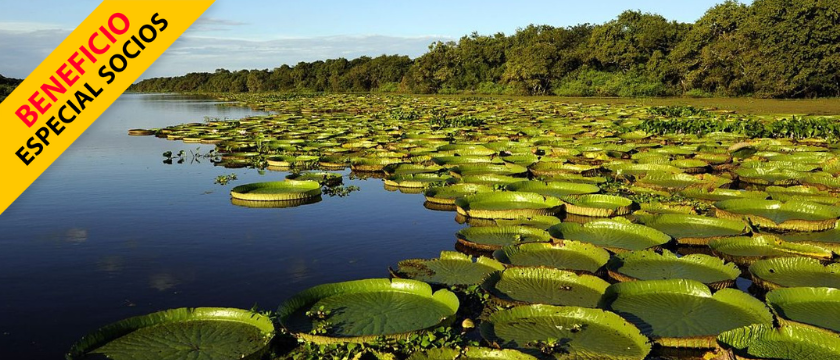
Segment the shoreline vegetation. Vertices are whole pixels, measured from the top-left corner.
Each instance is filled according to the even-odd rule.
[[[840,96],[840,3],[815,0],[757,0],[748,5],[729,0],[713,7],[694,23],[670,21],[657,14],[626,11],[613,20],[600,25],[584,24],[567,27],[530,25],[510,35],[499,33],[491,35],[470,34],[454,42],[431,43],[428,52],[415,59],[399,55],[365,56],[350,60],[343,58],[286,65],[269,70],[236,70],[218,69],[212,73],[190,73],[183,76],[147,79],[129,87],[134,92],[204,92],[208,93],[311,92],[373,92],[380,93],[560,96],[633,97],[686,97],[701,98],[740,97],[763,98],[816,98]]]
[[[24,80],[19,79],[9,78],[5,77],[0,73],[0,103],[9,95],[13,92],[12,91]]]

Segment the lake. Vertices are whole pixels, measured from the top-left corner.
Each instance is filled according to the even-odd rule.
[[[0,218],[0,359],[59,359],[83,335],[116,320],[170,308],[210,306],[275,310],[282,301],[297,292],[318,284],[358,279],[388,276],[388,268],[403,259],[436,257],[441,250],[453,250],[459,224],[454,221],[454,213],[425,210],[423,196],[386,191],[380,179],[350,179],[346,170],[343,183],[361,188],[347,197],[324,197],[322,202],[293,208],[255,209],[232,205],[229,194],[231,187],[251,182],[283,180],[287,173],[216,167],[206,159],[164,165],[162,152],[195,151],[206,153],[213,148],[148,137],[129,137],[128,128],[153,128],[214,118],[235,119],[264,113],[240,107],[220,106],[216,101],[176,95],[123,94]],[[237,174],[238,179],[224,186],[213,183],[217,175]]]

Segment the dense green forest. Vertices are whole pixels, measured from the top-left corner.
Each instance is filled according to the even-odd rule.
[[[280,66],[271,70],[217,70],[213,73],[191,73],[180,77],[147,79],[132,86],[131,90],[145,92],[259,92],[268,91],[345,92],[464,93],[487,94],[586,96],[750,96],[772,98],[802,98],[840,96],[840,1],[816,0],[757,0],[749,5],[728,1],[711,8],[695,24],[679,23],[655,14],[626,11],[613,20],[599,25],[584,24],[568,27],[533,25],[517,30],[513,35],[482,35],[474,33],[455,42],[438,42],[430,45],[428,52],[415,59],[397,55],[359,58],[351,60],[342,58]]]
[[[0,103],[22,82],[22,80],[11,78],[7,78],[0,74]]]

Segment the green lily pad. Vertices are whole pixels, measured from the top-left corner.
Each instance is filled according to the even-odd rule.
[[[632,200],[619,196],[600,194],[585,194],[587,195],[566,196],[561,199],[567,203],[566,212],[570,214],[595,217],[607,217],[627,215],[632,212],[634,204]]]
[[[493,174],[480,174],[478,175],[467,175],[460,178],[460,183],[466,183],[479,184],[494,187],[502,187],[508,184],[519,182],[524,179],[520,177],[515,177],[507,175]]]
[[[290,180],[303,181],[316,181],[325,186],[333,186],[342,183],[342,178],[341,174],[326,172],[305,172],[303,173],[295,173],[287,175],[286,179]]]
[[[568,270],[594,273],[608,262],[610,257],[609,253],[600,247],[587,243],[570,240],[565,240],[558,243],[528,243],[515,246],[507,246],[494,252],[493,257],[503,263],[515,266],[547,267]]]
[[[351,342],[362,343],[373,340],[381,336],[392,338],[405,338],[416,332],[437,327],[452,321],[460,305],[456,295],[444,289],[433,292],[428,284],[419,281],[406,279],[369,279],[319,285],[299,293],[282,304],[278,310],[279,321],[290,333],[304,340],[320,344]]]
[[[501,175],[509,175],[511,176],[527,174],[528,169],[523,166],[506,163],[501,164],[483,163],[477,163],[475,164],[462,164],[452,167],[450,171],[453,176],[459,176],[457,177],[476,175],[494,174]]]
[[[792,288],[780,288],[769,292],[766,296],[767,303],[781,321],[814,326],[832,331],[840,334],[840,289],[825,287],[794,287]]]
[[[126,319],[106,326],[84,337],[71,348],[67,356],[69,360],[98,358],[119,359],[147,359],[151,353],[158,359],[206,359],[211,360],[246,359],[256,360],[260,358],[274,335],[274,325],[268,317],[245,310],[225,308],[179,308]]]
[[[715,217],[735,219],[746,218],[757,226],[778,231],[820,231],[833,228],[840,215],[840,207],[827,206],[808,202],[795,201],[783,202],[772,200],[737,199],[739,200],[726,200],[715,203]]]
[[[643,250],[618,254],[610,260],[607,266],[610,276],[619,281],[679,279],[687,279],[701,282],[715,289],[725,288],[733,285],[735,280],[741,273],[738,267],[731,263],[727,263],[716,257],[700,254],[693,254],[680,257],[669,251],[663,251],[661,254],[650,250]]]
[[[753,281],[758,285],[766,289],[770,290],[782,287],[821,287],[840,288],[840,264],[836,263],[827,265],[823,265],[819,260],[802,257],[780,257],[756,261],[750,266],[749,270],[753,277]]]
[[[690,187],[679,192],[684,196],[695,199],[715,202],[724,200],[737,199],[755,199],[764,200],[769,197],[769,193],[758,191],[750,191],[731,189],[726,189],[718,188],[710,189],[699,187]]]
[[[809,173],[784,168],[768,167],[769,168],[760,167],[756,168],[740,168],[735,171],[741,181],[754,184],[765,185],[790,185],[797,184]]]
[[[394,164],[386,165],[382,170],[388,175],[403,175],[425,173],[437,173],[443,171],[444,167],[437,165],[426,165],[403,163]]]
[[[651,218],[644,221],[645,225],[658,230],[676,239],[678,243],[690,245],[707,245],[710,240],[714,238],[744,235],[750,232],[749,226],[742,221],[738,220],[707,217],[698,215],[682,214],[662,214]]]
[[[548,196],[558,197],[559,198],[571,195],[593,194],[601,191],[597,185],[568,182],[561,182],[523,181],[520,182],[512,183],[507,185],[506,189],[511,191],[530,192]]]
[[[517,225],[534,227],[545,230],[546,229],[561,222],[561,220],[555,216],[539,215],[534,215],[536,216],[520,217],[513,219],[496,219],[495,221],[497,225],[502,226],[519,226]]]
[[[641,250],[662,245],[670,241],[670,236],[652,228],[637,224],[633,224],[626,221],[614,219],[600,219],[588,222],[584,225],[573,223],[561,223],[548,229],[549,234],[556,239],[570,239],[594,244],[614,251]]]
[[[233,188],[230,193],[232,198],[241,200],[252,201],[280,201],[303,200],[321,196],[321,185],[316,181],[304,181],[289,180],[285,181],[255,183],[238,186]]]
[[[682,190],[690,186],[709,188],[717,188],[722,186],[731,182],[731,180],[709,174],[693,175],[682,173],[673,173],[661,172],[650,172],[636,182],[635,185],[654,189],[673,191],[676,190]]]
[[[731,349],[736,355],[746,359],[804,360],[815,360],[836,359],[840,358],[840,336],[802,326],[789,325],[776,328],[766,324],[758,324],[731,330],[718,335],[717,341],[725,348]]]
[[[431,349],[423,352],[416,352],[409,356],[408,360],[496,360],[500,359],[521,360],[537,360],[537,358],[528,354],[512,349],[497,349],[474,347],[470,347],[461,350],[446,348]]]
[[[380,157],[376,157],[374,158],[360,158],[352,159],[350,163],[352,171],[367,172],[380,172],[384,170],[385,166],[398,164],[406,162],[402,158]]]
[[[492,251],[500,249],[504,246],[520,244],[520,243],[547,242],[551,240],[551,236],[544,230],[537,228],[525,226],[485,226],[481,227],[470,227],[459,230],[456,234],[459,243],[470,248],[486,251]]]
[[[426,173],[418,173],[416,174],[412,174],[394,175],[386,177],[384,183],[388,186],[392,186],[400,188],[417,188],[421,189],[433,183],[443,183],[452,177],[444,174]]]
[[[397,274],[403,277],[421,281],[432,284],[438,284],[450,286],[457,285],[472,285],[480,283],[492,272],[504,269],[504,265],[492,259],[485,257],[479,257],[475,259],[467,255],[451,251],[442,251],[439,259],[411,259],[400,261],[398,265]]]
[[[694,159],[682,159],[671,161],[670,164],[671,165],[681,169],[687,173],[700,173],[705,172],[709,170],[709,164],[705,161],[696,158]]]
[[[624,162],[615,163],[606,165],[604,167],[609,170],[620,176],[632,175],[632,176],[654,172],[679,173],[683,171],[678,168],[670,165],[662,164],[640,164]]]
[[[579,275],[574,272],[550,268],[516,267],[491,273],[480,286],[486,290],[497,299],[506,303],[536,303],[554,305],[563,305],[589,307],[595,307],[609,284],[600,278],[590,275]]]
[[[432,157],[432,161],[433,161],[437,164],[442,165],[453,166],[461,164],[491,163],[499,164],[503,162],[497,157],[486,156],[472,155],[459,156],[451,155],[445,155],[443,156],[436,156]]]
[[[532,305],[518,307],[493,313],[487,321],[481,323],[480,328],[482,337],[491,343],[505,347],[521,349],[548,348],[554,358],[567,360],[578,359],[628,360],[643,360],[651,350],[647,338],[641,334],[635,326],[613,313],[602,310],[578,307],[541,305]]]
[[[608,181],[605,177],[595,176],[591,177],[578,174],[556,174],[551,176],[542,176],[537,178],[542,181],[555,182],[570,182],[588,184],[602,184]]]
[[[481,192],[489,192],[493,191],[493,187],[485,185],[468,183],[462,183],[449,186],[432,187],[424,192],[426,200],[432,203],[451,205],[455,205],[455,199],[457,198],[475,194]]]
[[[587,165],[583,164],[573,164],[551,161],[542,161],[534,164],[530,167],[531,172],[536,176],[552,176],[556,174],[570,173],[574,174],[595,175],[600,168],[600,166]]]
[[[731,237],[714,239],[709,242],[709,246],[715,254],[729,261],[733,261],[741,265],[749,265],[758,260],[777,257],[800,256],[809,257],[817,259],[827,260],[831,259],[833,255],[831,251],[817,246],[805,244],[787,242],[775,236],[765,234],[751,237]]]
[[[513,192],[505,191],[503,192],[481,193],[460,198],[455,201],[458,213],[465,216],[480,218],[493,218],[512,219],[523,216],[542,215],[553,215],[563,209],[563,202],[556,198],[544,196],[538,194],[525,192]]]
[[[790,242],[808,244],[813,245],[834,251],[836,253],[840,254],[840,229],[836,225],[833,229],[825,231],[815,232],[802,232],[800,233],[790,232],[777,235],[784,240]]]
[[[638,327],[642,333],[649,336],[662,345],[672,347],[715,348],[715,337],[725,331],[752,324],[772,324],[773,319],[771,313],[762,302],[745,293],[735,289],[723,289],[712,294],[708,286],[693,280],[677,279],[617,283],[612,285],[607,290],[602,300],[601,307],[614,311]]]

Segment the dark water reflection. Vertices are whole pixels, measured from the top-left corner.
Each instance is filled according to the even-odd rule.
[[[344,184],[362,188],[345,198],[324,196],[321,202],[293,208],[257,209],[232,205],[228,193],[231,187],[249,182],[282,180],[286,173],[215,167],[209,162],[163,165],[163,151],[195,150],[198,146],[148,137],[127,137],[127,129],[160,127],[178,123],[203,121],[205,116],[234,119],[257,113],[247,109],[219,106],[209,101],[170,95],[125,95],[81,137],[0,217],[0,359],[60,359],[69,346],[86,333],[110,322],[159,310],[187,306],[214,306],[273,309],[293,293],[317,284],[388,275],[388,267],[405,258],[434,257],[442,250],[453,250],[454,232],[462,226],[453,221],[454,212],[429,211],[423,207],[423,196],[386,191],[379,179],[344,179]],[[235,173],[239,179],[225,186],[214,184],[216,176]],[[199,151],[208,152],[213,146],[202,145]]]

